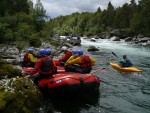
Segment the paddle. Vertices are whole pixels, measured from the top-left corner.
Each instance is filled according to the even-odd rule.
[[[98,72],[106,72],[108,71],[104,70],[106,68],[102,68],[98,69],[94,67],[91,68],[95,71],[91,73]],[[75,66],[81,66],[79,64],[75,64]]]
[[[104,72],[103,70],[106,68],[101,68],[101,69],[98,69],[90,73],[92,74],[96,72]],[[105,72],[106,72],[106,71]]]
[[[93,72],[97,71],[96,72],[98,71],[99,72],[109,72],[104,68],[100,68],[98,69],[94,67],[91,68],[95,71]]]
[[[113,55],[119,59],[120,59],[113,51],[112,53]]]

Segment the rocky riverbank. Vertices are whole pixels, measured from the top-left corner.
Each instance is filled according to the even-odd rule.
[[[91,41],[95,42],[97,38],[98,39],[108,39],[112,41],[119,41],[123,39],[124,40],[127,42],[130,42],[132,44],[147,45],[150,45],[150,37],[148,36],[143,35],[141,34],[137,35],[133,35],[129,29],[118,29],[114,30],[109,30],[106,32],[104,32],[94,36],[88,37],[86,37],[91,39]]]
[[[40,105],[42,101],[42,94],[38,88],[39,87],[36,87],[32,81],[28,79],[20,77],[21,74],[22,76],[22,72],[21,63],[23,59],[23,56],[27,49],[32,48],[35,50],[35,56],[39,56],[39,52],[38,52],[41,48],[50,49],[51,49],[52,52],[52,56],[56,57],[56,58],[60,56],[57,56],[57,54],[60,50],[61,47],[65,45],[66,46],[71,49],[74,45],[80,45],[81,41],[82,40],[77,39],[73,39],[77,41],[70,40],[68,41],[64,41],[68,39],[65,39],[61,40],[57,39],[57,41],[53,42],[43,42],[40,47],[30,47],[25,45],[24,48],[22,45],[21,49],[19,48],[14,44],[8,44],[10,45],[5,44],[1,44],[0,47],[0,93],[0,112],[3,113],[33,113]],[[16,68],[19,67],[21,68]]]

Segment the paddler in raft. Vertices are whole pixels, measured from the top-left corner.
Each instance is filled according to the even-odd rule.
[[[76,59],[76,58],[80,56],[79,54],[79,50],[74,50],[72,51],[73,55],[66,61],[64,68],[65,66],[65,71],[70,72],[74,72],[75,69],[78,68],[79,65],[73,64],[68,65],[68,61],[69,62]]]
[[[57,68],[53,61],[53,59],[49,56],[51,52],[48,48],[48,50],[44,49],[40,49],[39,52],[39,53],[41,56],[41,57],[36,64],[34,70],[29,74],[32,75],[38,73],[35,77],[34,79],[34,83],[37,84],[40,79],[52,77],[54,73],[55,75],[57,72]]]
[[[91,57],[87,55],[83,54],[83,50],[78,50],[77,54],[79,55],[74,54],[74,56],[77,56],[75,59],[68,61],[65,63],[65,67],[66,71],[78,72],[83,74],[88,73],[90,73],[92,69],[92,66],[94,66],[96,61]],[[73,66],[72,66],[71,70],[70,70],[66,68],[70,66],[68,65],[75,65]]]
[[[22,67],[34,67],[37,61],[37,60],[34,56],[34,49],[30,48],[31,49],[28,49],[26,53],[25,52],[24,56],[22,64]]]
[[[61,65],[61,66],[65,66],[64,65],[68,59],[72,56],[72,52],[68,50],[66,46],[64,46],[61,48],[61,52],[65,53],[64,54],[64,56],[63,57],[59,59],[59,61]]]

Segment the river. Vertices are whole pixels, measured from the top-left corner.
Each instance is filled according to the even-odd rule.
[[[150,70],[150,47],[144,46],[135,45],[124,42],[125,41],[116,42],[105,40],[97,39],[96,43],[91,41],[87,39],[82,39],[81,47],[75,47],[77,48],[81,48],[83,49],[85,54],[87,54],[96,59],[96,66],[93,66],[98,69],[105,68],[105,71],[99,72],[95,72],[96,75],[102,80],[101,85],[99,89],[99,95],[97,96],[88,96],[84,98],[82,97],[63,99],[64,98],[54,99],[46,98],[43,104],[39,110],[37,111],[40,113],[150,113],[150,74],[149,76]],[[134,65],[134,66],[144,70],[142,73],[122,73],[117,71],[110,66],[109,63],[111,61],[117,62],[118,59],[110,52],[114,52],[120,58],[125,54],[127,55]],[[88,45],[93,45],[99,48],[100,51],[96,52],[87,52],[86,49],[90,46]]]

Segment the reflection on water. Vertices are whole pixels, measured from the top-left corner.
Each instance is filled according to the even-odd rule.
[[[100,68],[104,68],[108,71],[102,72],[95,72],[96,75],[101,78],[102,82],[99,91],[100,89],[100,94],[97,96],[84,96],[76,98],[72,98],[62,99],[64,98],[56,99],[52,99],[46,98],[45,102],[41,108],[40,113],[150,113],[150,74],[149,76],[150,70],[150,51],[149,47],[142,47],[137,45],[133,45],[123,42],[124,41],[118,42],[113,42],[106,40],[100,40],[100,39],[95,42],[91,42],[90,40],[86,39],[82,39],[82,47],[86,55],[87,54],[88,54],[97,60],[95,68],[99,69]],[[145,71],[141,73],[127,73],[119,72],[112,68],[109,64],[110,60],[111,61],[117,62],[118,59],[113,55],[112,56],[111,52],[115,52],[120,58],[125,54],[130,58],[134,65],[135,66]],[[94,52],[88,52],[86,51],[89,45],[93,45],[97,47],[99,47],[100,51]]]
[[[51,98],[49,97],[45,97],[45,102],[41,107],[40,111],[42,111],[39,113],[80,113],[81,111],[87,113],[89,111],[95,111],[97,113],[102,113],[99,108],[99,103],[98,105],[99,99],[100,94],[85,94],[83,95],[79,95],[73,96],[71,95],[67,97],[66,96],[64,97],[60,97],[54,98],[56,97]]]

